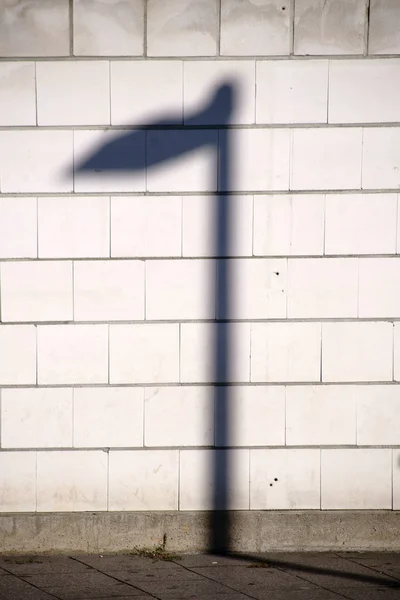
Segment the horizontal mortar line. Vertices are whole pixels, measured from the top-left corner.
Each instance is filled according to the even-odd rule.
[[[182,325],[187,324],[212,325],[217,326],[221,324],[267,324],[274,323],[278,324],[297,323],[372,323],[396,323],[400,321],[400,315],[395,317],[388,316],[382,317],[358,317],[354,316],[340,317],[308,317],[254,318],[250,317],[246,318],[233,318],[181,319],[177,318],[173,319],[164,318],[156,319],[147,319],[93,320],[55,320],[37,321],[39,320],[25,321],[0,321],[0,326],[33,326],[37,327],[60,326],[88,325],[93,326],[116,325],[124,326],[135,325]]]
[[[233,450],[311,450],[317,450],[371,449],[400,450],[400,445],[375,445],[371,444],[357,445],[348,444],[314,445],[308,444],[298,445],[287,445],[237,446],[233,445],[225,446],[204,445],[182,446],[177,445],[165,446],[114,446],[106,446],[70,447],[66,446],[54,447],[0,447],[0,454],[6,452],[95,452],[102,451],[106,453],[128,451],[132,452],[139,451],[164,451],[169,450],[182,452],[196,450],[204,451]]]
[[[104,61],[117,62],[115,61],[138,62],[170,61],[177,62],[232,62],[239,61],[243,62],[268,61],[282,61],[286,60],[297,61],[328,60],[360,60],[358,61],[372,60],[393,59],[400,58],[400,53],[380,54],[370,54],[364,55],[363,53],[353,54],[306,54],[286,53],[288,54],[270,55],[205,55],[199,56],[183,55],[144,56],[144,54],[136,55],[79,55],[73,56],[69,55],[61,56],[0,56],[0,62],[19,62],[23,61],[34,62],[86,62]]]
[[[370,188],[366,189],[360,188],[310,189],[261,190],[252,191],[244,190],[222,191],[218,190],[208,191],[166,191],[162,192],[142,191],[134,191],[122,192],[106,191],[82,192],[78,191],[62,192],[4,192],[0,191],[0,198],[17,198],[21,197],[48,198],[53,198],[100,197],[114,198],[119,197],[131,197],[135,198],[146,197],[196,197],[200,196],[205,197],[218,195],[219,197],[238,196],[270,196],[323,195],[338,195],[342,194],[357,195],[380,194],[396,194],[400,193],[400,184],[398,188]]]
[[[155,256],[110,256],[88,257],[20,257],[16,258],[10,257],[0,257],[0,264],[12,263],[29,262],[35,263],[40,262],[72,262],[125,261],[145,262],[158,261],[226,261],[245,260],[284,261],[297,260],[346,259],[392,259],[399,258],[399,253],[388,253],[384,254],[383,253],[369,254],[304,254],[264,254],[242,255],[227,256],[211,255]]]

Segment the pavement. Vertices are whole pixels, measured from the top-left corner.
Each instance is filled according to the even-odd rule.
[[[64,600],[93,599],[112,600],[235,600],[336,600],[343,598],[354,600],[400,600],[400,553],[272,553],[251,556],[238,554],[234,556],[196,555],[175,556],[164,551],[142,552],[132,554],[101,556],[97,555],[55,556],[0,556],[0,600]]]

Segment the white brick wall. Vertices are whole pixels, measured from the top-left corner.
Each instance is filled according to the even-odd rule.
[[[400,509],[399,403],[400,359],[400,139],[398,90],[400,81],[399,3],[395,1],[260,0],[252,3],[235,0],[147,0],[106,2],[17,0],[0,5],[0,433],[0,512],[43,511],[205,510],[222,507],[223,489],[214,490],[216,463],[230,465],[226,483],[229,507],[243,510]]]

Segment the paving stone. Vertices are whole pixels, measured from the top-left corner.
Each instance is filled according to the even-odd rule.
[[[90,566],[75,561],[69,557],[51,557],[45,556],[41,557],[23,556],[17,556],[19,557],[0,558],[0,575],[3,568],[6,572],[21,576],[48,573],[68,573],[77,571],[82,572],[90,570]]]

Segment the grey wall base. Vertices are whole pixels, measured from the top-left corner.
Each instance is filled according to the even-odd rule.
[[[165,550],[184,553],[207,551],[209,523],[209,512],[157,512],[89,513],[7,514],[0,515],[0,553],[99,553],[131,551],[136,548],[154,548],[166,542]],[[278,512],[245,511],[233,512],[231,529],[232,551],[242,552],[293,551],[311,550],[316,551],[369,551],[400,551],[400,511],[326,511]]]

